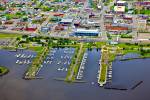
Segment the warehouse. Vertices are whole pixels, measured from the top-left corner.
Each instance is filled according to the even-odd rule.
[[[97,30],[93,30],[81,29],[77,29],[74,33],[75,36],[98,36],[100,34],[99,30],[95,29]]]

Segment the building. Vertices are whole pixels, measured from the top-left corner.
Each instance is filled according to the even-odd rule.
[[[24,30],[27,31],[36,31],[37,27],[36,25],[29,25],[25,27]]]
[[[146,31],[147,29],[147,20],[143,19],[136,20],[139,21],[136,23],[138,23],[137,27],[138,31]]]
[[[135,2],[134,4],[136,9],[145,9],[149,10],[150,8],[150,1],[143,1],[139,2]]]
[[[127,2],[125,1],[117,1],[116,4],[118,6],[127,6]]]
[[[55,27],[55,31],[60,31],[64,30],[64,26],[63,26],[59,24],[56,26]]]
[[[93,4],[92,0],[88,0],[88,7],[92,8],[90,7],[92,7],[92,2]]]
[[[71,25],[73,21],[74,20],[70,18],[67,18],[63,19],[58,23],[63,25],[66,26]]]
[[[125,11],[125,6],[115,6],[114,9],[115,12],[118,13],[124,13]]]
[[[41,32],[46,33],[50,31],[50,27],[41,27]]]
[[[81,29],[77,29],[73,34],[76,36],[98,36],[100,34],[99,30],[95,29],[97,30],[93,30]]]
[[[120,26],[114,26],[108,25],[110,26],[106,26],[106,30],[110,32],[111,33],[115,34],[126,33],[130,30],[129,29],[128,27]]]

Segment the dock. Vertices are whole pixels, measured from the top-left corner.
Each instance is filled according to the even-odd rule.
[[[98,77],[98,83],[101,87],[105,85],[107,82],[110,83],[112,82],[112,61],[114,61],[117,53],[116,51],[118,51],[116,50],[120,48],[117,48],[109,46],[103,46],[101,50],[101,59],[100,57],[99,66],[100,64],[98,74],[99,74]]]

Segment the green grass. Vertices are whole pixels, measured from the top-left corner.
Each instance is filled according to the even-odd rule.
[[[121,38],[132,38],[132,35],[127,34],[123,34],[122,33]]]
[[[19,34],[12,34],[4,33],[0,33],[0,39],[5,38],[12,38],[21,37],[23,35]]]
[[[0,66],[0,76],[5,74],[9,72],[9,70],[5,67]]]
[[[137,14],[141,14],[150,15],[150,10],[145,10],[143,9],[139,11],[137,10],[134,11],[136,15]]]
[[[43,47],[39,46],[31,46],[27,49],[34,51],[38,53],[42,53]]]

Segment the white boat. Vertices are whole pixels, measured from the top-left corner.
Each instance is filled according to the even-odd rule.
[[[56,64],[60,64],[62,62],[60,61]]]
[[[66,71],[68,71],[67,67],[65,70]]]
[[[16,55],[17,58],[21,56],[21,54],[17,54],[19,55],[16,54]]]
[[[25,60],[24,63],[25,64],[28,62]]]
[[[31,55],[31,58],[35,57],[33,56],[35,55]]]
[[[20,60],[18,64],[20,64],[20,65],[24,63],[21,61]]]
[[[28,57],[24,55],[23,58],[24,58]]]
[[[19,57],[23,58],[24,56],[24,54],[23,54]]]
[[[51,64],[53,62],[51,61],[48,63]]]
[[[64,69],[65,68],[60,69],[63,71]]]
[[[68,65],[70,65],[70,62],[68,60]]]
[[[27,64],[30,64],[31,63],[30,60],[27,60]]]
[[[94,85],[94,82],[91,82],[92,85]]]
[[[62,69],[59,68],[56,70],[60,71]]]
[[[28,56],[26,57],[29,58],[32,56],[30,55]]]
[[[44,65],[45,64],[48,62],[44,61]]]
[[[17,60],[16,63],[17,65],[19,62],[19,60]]]

